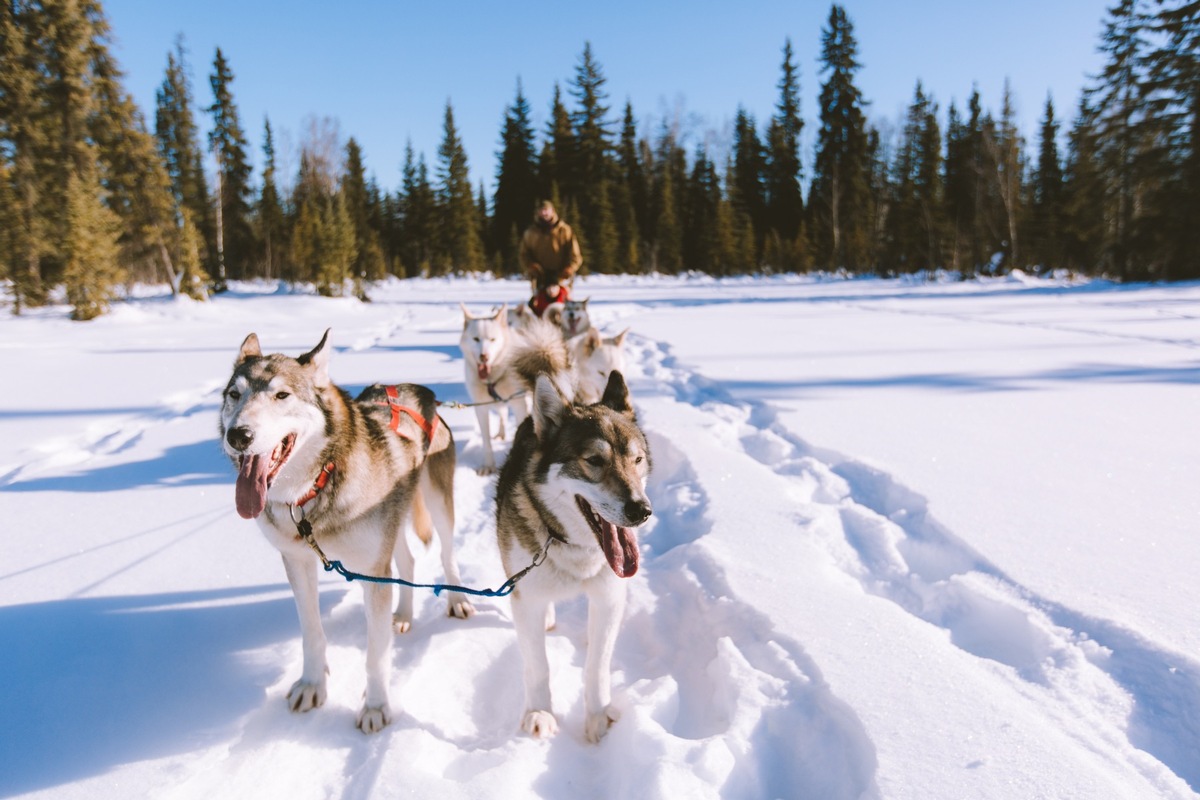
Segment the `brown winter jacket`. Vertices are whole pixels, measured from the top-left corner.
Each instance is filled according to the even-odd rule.
[[[524,233],[519,250],[519,260],[522,268],[529,277],[536,282],[538,289],[568,281],[575,276],[582,263],[580,246],[570,226],[556,216],[548,227],[535,220]],[[533,269],[533,263],[541,266],[540,276]]]

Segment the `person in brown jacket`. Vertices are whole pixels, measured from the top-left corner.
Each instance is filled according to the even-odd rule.
[[[530,306],[539,317],[551,303],[564,302],[568,299],[569,289],[565,284],[573,280],[582,263],[580,246],[570,226],[560,219],[551,201],[543,201],[535,212],[533,223],[524,232],[518,254],[520,264],[533,283],[534,294],[530,301]]]

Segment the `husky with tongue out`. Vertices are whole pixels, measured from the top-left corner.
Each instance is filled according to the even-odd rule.
[[[545,632],[554,625],[554,601],[585,593],[588,599],[587,653],[584,667],[585,735],[589,742],[598,742],[620,715],[611,703],[611,659],[625,604],[627,580],[637,572],[640,560],[636,528],[648,520],[653,511],[645,491],[651,457],[645,436],[637,425],[623,375],[613,370],[600,402],[589,405],[568,402],[555,382],[545,374],[537,377],[531,417],[520,426],[496,487],[498,544],[505,570],[510,575],[528,565],[533,557],[544,552],[546,560],[523,577],[511,596],[513,619],[524,666],[525,706],[521,728],[537,739],[556,735],[559,726],[552,708]]]
[[[355,400],[329,380],[328,330],[318,346],[297,358],[278,354],[264,355],[253,332],[244,340],[223,395],[220,428],[223,448],[238,472],[233,500],[240,517],[255,520],[270,542],[280,550],[299,613],[303,645],[303,672],[286,697],[293,711],[307,712],[326,700],[326,640],[322,628],[318,598],[319,559],[313,549],[300,537],[298,522],[306,521],[323,553],[353,571],[374,576],[390,576],[393,560],[402,578],[412,581],[415,563],[403,530],[409,520],[419,538],[428,543],[435,528],[441,543],[442,561],[448,583],[463,584],[453,555],[455,447],[449,429],[438,417],[432,391],[413,384],[368,387]],[[389,722],[388,682],[392,632],[407,632],[413,617],[412,588],[403,587],[394,614],[390,615],[391,585],[363,582],[368,632],[365,700],[356,723],[366,733],[378,731]],[[471,603],[459,592],[449,592],[449,615],[464,618],[474,613]]]

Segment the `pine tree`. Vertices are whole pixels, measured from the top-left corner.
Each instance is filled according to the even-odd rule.
[[[1063,171],[1057,143],[1059,124],[1055,117],[1052,99],[1048,96],[1040,129],[1039,154],[1032,187],[1032,210],[1030,228],[1031,263],[1039,264],[1044,269],[1052,269],[1062,264],[1064,257],[1061,232],[1064,224],[1064,194]]]
[[[576,182],[576,144],[569,114],[562,100],[560,87],[555,83],[549,121],[542,150],[538,160],[539,199],[555,199],[557,208],[561,208],[564,195],[570,196]]]
[[[649,202],[645,172],[640,159],[636,125],[631,103],[627,100],[624,111],[622,128],[616,151],[616,164],[617,176],[612,185],[610,195],[617,228],[617,241],[616,256],[621,266],[621,271],[637,273],[642,270],[641,255],[644,232],[649,224],[647,217]]]
[[[361,296],[365,293],[360,283],[381,280],[385,275],[383,254],[379,232],[370,222],[370,202],[361,148],[352,136],[346,145],[346,168],[341,191],[344,208],[352,229],[356,255],[350,267],[351,274],[360,287],[357,293]]]
[[[1006,80],[1002,104],[1001,120],[998,127],[985,130],[984,141],[985,149],[994,168],[992,179],[1001,214],[1004,234],[1002,245],[1005,256],[1005,262],[1009,269],[1022,267],[1024,263],[1020,246],[1019,224],[1023,214],[1022,204],[1024,163],[1022,154],[1024,146],[1015,122],[1016,115],[1010,86]]]
[[[428,178],[428,170],[423,154],[416,160],[410,141],[406,146],[406,155],[402,175],[402,186],[400,204],[401,258],[406,274],[411,277],[432,274],[437,241],[436,221],[438,212],[436,196]]]
[[[922,85],[918,80],[892,168],[893,195],[887,221],[887,242],[884,255],[884,267],[891,272],[908,273],[940,267],[942,224],[941,150],[940,131],[936,117],[936,105],[924,92]]]
[[[1142,35],[1144,21],[1137,9],[1138,0],[1118,0],[1105,22],[1100,49],[1108,57],[1095,85],[1086,90],[1089,105],[1095,112],[1094,122],[1101,161],[1108,178],[1106,190],[1108,229],[1106,237],[1105,261],[1118,278],[1136,278],[1139,272],[1134,263],[1134,230],[1139,188],[1137,165],[1139,154],[1138,124],[1141,111],[1141,71],[1146,45]]]
[[[766,142],[768,161],[766,177],[768,226],[772,232],[781,262],[773,266],[791,269],[800,265],[799,240],[802,230],[804,209],[800,184],[802,173],[799,145],[803,124],[800,111],[798,67],[794,63],[791,43],[789,38],[785,43],[779,88],[780,98],[767,132]]]
[[[1195,0],[1160,0],[1156,13],[1149,24],[1158,45],[1148,54],[1145,93],[1147,100],[1143,136],[1146,141],[1149,190],[1145,202],[1147,219],[1138,249],[1151,259],[1150,272],[1171,280],[1200,278],[1200,260],[1195,256],[1200,250],[1200,3]]]
[[[43,256],[52,250],[49,221],[43,212],[47,187],[47,172],[41,165],[48,157],[50,129],[41,106],[41,98],[44,94],[44,70],[39,59],[41,30],[45,25],[34,3],[14,0],[0,4],[0,113],[0,142],[10,165],[7,174],[10,190],[11,248],[4,256],[13,281],[14,313],[19,315],[24,308],[43,305],[48,297],[42,274]]]
[[[531,121],[531,110],[519,80],[514,104],[506,110],[502,127],[501,146],[498,158],[490,237],[493,247],[500,255],[501,273],[511,275],[520,273],[514,241],[529,223],[539,194],[534,153],[534,134]]]
[[[612,272],[617,265],[618,238],[610,198],[610,184],[616,171],[611,157],[612,145],[604,87],[606,80],[588,42],[585,46],[570,92],[578,105],[571,115],[576,157],[573,183],[568,185],[568,197],[576,200],[582,218],[571,223],[582,231],[590,245],[584,259],[589,269],[601,272]]]
[[[204,247],[204,262],[210,270],[216,265],[216,229],[210,203],[199,142],[199,136],[192,110],[192,96],[183,41],[181,36],[177,41],[175,51],[168,54],[168,63],[165,77],[156,97],[155,133],[160,151],[165,162],[176,206],[187,210],[200,232]]]
[[[683,263],[689,270],[698,270],[711,275],[723,274],[725,270],[724,256],[718,236],[722,232],[718,230],[721,201],[721,188],[714,166],[704,150],[700,148],[693,161],[693,167],[685,192],[682,246]]]
[[[1105,220],[1104,178],[1095,126],[1095,115],[1085,95],[1081,100],[1079,110],[1068,137],[1068,147],[1065,170],[1063,235],[1066,263],[1069,269],[1089,274],[1101,273],[1104,258]]]
[[[434,266],[436,274],[446,274],[453,271],[479,272],[484,268],[484,257],[474,197],[470,180],[466,153],[455,126],[452,106],[448,101],[445,112],[442,141],[439,150],[438,173],[438,200],[444,218],[439,254]]]
[[[820,93],[820,123],[809,208],[812,218],[817,264],[823,268],[861,270],[868,266],[869,233],[866,226],[869,183],[868,145],[862,96],[853,79],[860,66],[852,25],[843,8],[835,4],[831,10],[828,25],[822,36],[822,73],[829,74]]]
[[[250,276],[256,247],[251,219],[250,199],[251,195],[250,178],[252,169],[248,159],[248,142],[241,126],[231,87],[234,76],[221,50],[217,47],[210,82],[215,102],[207,109],[213,118],[213,128],[208,135],[209,147],[216,157],[218,170],[219,237],[217,243],[217,275],[221,282],[227,278],[242,279]]]
[[[277,169],[273,134],[270,122],[268,118],[264,122],[264,137],[263,148],[264,162],[261,187],[257,209],[258,239],[261,244],[262,275],[269,278],[280,278],[283,274],[287,250],[285,214],[275,179]]]
[[[683,256],[683,199],[686,182],[686,156],[677,143],[674,132],[664,127],[658,144],[653,205],[655,220],[652,232],[651,257],[650,262],[654,271],[675,275],[684,269]]]
[[[84,174],[71,174],[67,180],[64,237],[61,245],[64,265],[63,275],[68,301],[72,306],[72,319],[84,321],[92,319],[106,312],[115,294],[115,289],[124,277],[118,261],[121,220],[103,203],[101,187],[92,161],[84,150]]]
[[[750,227],[752,249],[749,254],[754,264],[759,263],[768,229],[767,209],[766,176],[767,166],[765,149],[757,134],[754,119],[739,105],[735,122],[733,149],[733,176],[729,191],[735,215],[740,215]]]

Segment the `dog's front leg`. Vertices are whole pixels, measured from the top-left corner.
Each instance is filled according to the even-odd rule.
[[[611,663],[616,640],[624,610],[626,595],[626,587],[622,580],[605,574],[588,589],[588,639],[584,673],[584,686],[586,717],[585,735],[588,742],[597,743],[606,735],[611,725],[619,719],[620,713],[611,703]]]
[[[367,583],[363,587],[368,639],[366,668],[367,682],[364,704],[357,718],[357,726],[365,733],[378,732],[391,721],[391,713],[388,701],[388,680],[392,647],[391,603],[392,599],[391,586],[387,584]]]
[[[302,636],[303,658],[303,668],[301,678],[288,691],[287,700],[291,709],[297,712],[306,712],[322,705],[327,697],[327,684],[326,640],[320,618],[317,560],[310,555],[295,557],[283,555],[285,571],[292,589],[299,617]]]
[[[489,475],[496,471],[495,459],[493,451],[490,428],[489,406],[476,406],[475,409],[480,430],[483,450],[483,462],[477,471],[481,475]]]
[[[526,706],[520,728],[535,738],[541,739],[553,737],[558,731],[558,723],[553,714],[550,691],[548,659],[546,649],[546,602],[523,597],[519,590],[512,595],[513,618],[522,658]]]

